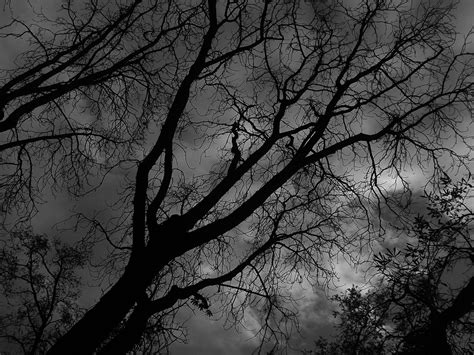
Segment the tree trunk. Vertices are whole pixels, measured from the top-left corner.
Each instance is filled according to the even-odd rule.
[[[94,307],[87,312],[81,320],[70,329],[68,333],[61,337],[49,351],[48,355],[81,354],[92,354],[113,330],[124,318],[139,297],[144,291],[152,276],[153,272],[145,272],[146,268],[141,267],[141,263],[133,263],[137,265],[129,265],[123,275],[118,281],[100,300]]]
[[[122,276],[100,300],[97,304],[86,313],[66,334],[62,336],[48,352],[48,355],[80,354],[82,355],[94,353],[127,315],[131,308],[141,300],[151,282],[159,270],[171,260],[189,249],[185,241],[185,234],[180,227],[170,225],[165,229],[156,231],[157,235],[151,239],[145,250],[131,258]],[[162,305],[163,309],[168,308],[170,304],[174,304],[176,298],[172,297]],[[172,243],[166,243],[163,236],[173,235]],[[158,312],[162,309],[159,307],[153,311]],[[140,314],[139,320],[143,320],[144,316]]]
[[[133,348],[140,340],[146,328],[148,320],[150,316],[149,307],[149,302],[145,302],[140,304],[136,307],[123,328],[119,332],[109,343],[98,352],[98,355],[116,355],[125,354],[133,349]]]

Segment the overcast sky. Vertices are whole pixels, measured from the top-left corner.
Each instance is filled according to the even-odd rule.
[[[258,345],[258,339],[253,337],[251,320],[248,329],[242,329],[238,333],[234,329],[224,330],[221,321],[211,321],[204,315],[198,314],[189,321],[189,335],[187,344],[177,344],[171,348],[173,354],[184,354],[188,355],[199,354],[227,354],[232,355],[249,354],[254,347]],[[320,336],[326,336],[334,332],[333,325],[335,320],[332,314],[333,307],[329,302],[324,292],[312,289],[308,284],[305,289],[295,290],[295,295],[304,296],[300,306],[301,335],[294,335],[293,345],[297,345],[297,350],[288,349],[289,354],[299,354],[301,349],[311,349],[314,341]],[[363,273],[357,272],[349,265],[341,261],[337,267],[340,277],[336,287],[331,293],[338,289],[342,291],[353,285],[364,287],[365,281]],[[457,31],[462,34],[466,34],[473,25],[474,13],[474,0],[461,0],[455,14]],[[424,208],[424,201],[421,197],[423,191],[419,190],[413,194],[414,209],[419,214]],[[424,176],[418,171],[410,177],[411,183],[419,188],[425,185]],[[470,46],[474,51],[474,43]]]
[[[244,325],[237,330],[233,328],[224,329],[224,320],[210,318],[198,311],[193,316],[189,311],[181,316],[190,318],[187,323],[189,336],[187,344],[177,344],[172,346],[171,354],[226,354],[230,355],[248,354],[258,345],[259,339],[254,336],[254,332],[259,323],[249,310],[246,316]],[[308,284],[303,284],[294,288],[294,295],[302,299],[299,305],[301,325],[301,336],[295,335],[293,345],[300,348],[311,348],[312,342],[320,336],[330,334],[334,320],[332,316],[332,309],[323,292],[313,288]],[[108,176],[107,184],[97,193],[78,202],[71,200],[67,195],[59,193],[41,208],[39,212],[32,222],[35,232],[52,234],[51,226],[67,218],[71,210],[99,210],[106,207],[101,196],[109,196],[114,193],[114,186],[121,177],[119,173]],[[466,33],[472,24],[474,17],[474,0],[461,0],[456,13],[456,24],[459,32]],[[364,281],[362,273],[358,273],[351,267],[341,261],[336,265],[341,278],[337,281],[337,286],[342,290],[354,284],[363,285]],[[11,41],[0,41],[0,64],[4,67],[14,67],[12,59],[24,47],[17,42]],[[24,5],[23,1],[12,1],[13,9],[26,19],[30,16],[29,7]],[[84,304],[91,303],[98,294],[94,291],[88,291],[82,296]],[[423,186],[423,176],[414,174],[411,178],[413,183],[419,186]],[[56,4],[52,1],[46,1],[41,4],[49,11],[54,11]],[[201,169],[205,169],[195,157],[187,155],[190,162]],[[9,16],[7,10],[1,13],[0,20],[5,23]],[[299,352],[290,350],[290,354]]]

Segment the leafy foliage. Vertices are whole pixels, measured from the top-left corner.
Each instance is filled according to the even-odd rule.
[[[438,192],[430,192],[426,196],[429,202],[426,215],[419,215],[415,217],[410,229],[405,230],[411,240],[401,249],[388,249],[374,256],[374,265],[379,276],[378,282],[365,294],[356,288],[349,289],[346,294],[335,298],[341,308],[337,313],[339,321],[337,340],[332,344],[323,339],[318,344],[321,353],[362,354],[401,353],[405,354],[438,353],[472,353],[472,346],[474,299],[474,286],[473,263],[474,249],[472,245],[471,230],[474,219],[468,200],[471,196],[472,184],[467,180],[453,182],[448,178],[444,178]]]

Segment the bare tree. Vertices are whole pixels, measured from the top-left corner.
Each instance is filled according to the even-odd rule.
[[[12,238],[4,243],[1,250],[0,271],[1,289],[5,304],[9,306],[10,313],[3,310],[0,316],[0,338],[16,345],[26,354],[44,354],[65,331],[80,317],[83,312],[76,301],[79,295],[79,278],[76,272],[87,260],[85,251],[78,247],[67,246],[58,240],[50,241],[47,237],[25,233],[13,233]]]
[[[336,255],[357,258],[352,252],[369,244],[379,229],[370,222],[370,203],[387,197],[380,179],[387,174],[406,185],[403,172],[413,163],[433,169],[435,181],[442,167],[465,167],[467,157],[459,152],[459,145],[469,146],[462,133],[473,58],[456,38],[451,15],[453,5],[421,1],[416,7],[405,1],[313,2],[263,1],[125,1],[113,4],[92,0],[81,6],[65,0],[56,14],[37,13],[31,24],[14,17],[2,30],[2,39],[27,39],[30,47],[19,55],[12,69],[4,69],[1,81],[2,112],[1,179],[5,230],[11,230],[11,220],[26,221],[35,211],[45,185],[55,191],[65,188],[78,198],[101,186],[109,173],[119,171],[125,185],[114,206],[117,215],[106,223],[94,215],[83,214],[80,219],[91,227],[87,239],[93,246],[103,238],[115,249],[103,262],[116,273],[116,281],[90,310],[50,348],[49,354],[80,353],[125,353],[138,344],[144,333],[159,336],[155,344],[165,344],[171,320],[177,308],[188,303],[211,314],[210,300],[217,300],[232,322],[241,320],[246,305],[261,309],[261,338],[277,347],[282,345],[295,317],[290,290],[293,284],[305,277],[317,283],[333,275],[332,260]],[[186,162],[189,154],[201,159],[203,167],[191,169]],[[445,144],[447,135],[458,141],[457,147]],[[353,228],[360,221],[364,228]]]

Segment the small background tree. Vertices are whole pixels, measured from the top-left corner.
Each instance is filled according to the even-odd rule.
[[[412,224],[401,232],[408,236],[406,244],[397,248],[388,249],[374,256],[374,263],[376,284],[365,293],[355,288],[349,289],[346,294],[334,297],[340,307],[336,314],[339,322],[336,340],[330,341],[323,339],[318,342],[316,353],[367,354],[399,353],[408,354],[465,354],[473,351],[474,276],[473,268],[474,252],[471,233],[474,220],[471,197],[472,184],[467,180],[454,182],[446,175],[437,190],[426,194],[427,206],[426,214],[416,216]]]
[[[45,354],[52,344],[74,324],[82,315],[84,310],[80,306],[78,302],[81,284],[79,274],[81,268],[85,266],[88,257],[84,248],[69,246],[57,239],[52,240],[45,236],[33,234],[29,232],[18,232],[12,234],[10,240],[3,240],[0,250],[0,285],[2,306],[0,313],[0,340],[3,347],[7,342],[13,345],[14,352],[21,351],[26,354]]]

